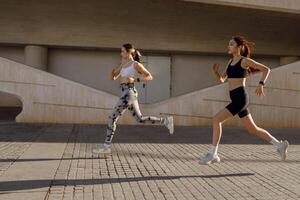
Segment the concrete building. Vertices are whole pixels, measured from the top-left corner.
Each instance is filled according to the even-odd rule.
[[[32,0],[28,1],[6,0],[0,0],[0,57],[7,58],[114,95],[119,95],[118,82],[114,82],[109,79],[109,75],[112,68],[119,63],[120,46],[124,43],[131,42],[144,54],[142,62],[153,73],[154,81],[138,85],[140,103],[151,104],[199,90],[219,84],[214,80],[211,70],[212,63],[220,63],[224,68],[229,58],[226,51],[229,38],[234,35],[242,35],[255,44],[254,59],[272,68],[278,67],[298,60],[300,55],[300,2],[295,0],[246,1],[240,0],[220,0],[216,1],[198,0],[181,1],[177,0],[166,0],[162,1],[150,0],[117,0],[103,1],[89,0],[85,1],[73,0],[58,1]],[[22,106],[20,100],[9,94],[1,92],[0,106],[13,108]]]

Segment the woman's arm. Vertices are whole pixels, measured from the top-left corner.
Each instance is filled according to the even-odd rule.
[[[254,68],[252,69],[257,70],[261,72],[262,72],[262,76],[260,81],[264,82],[266,81],[271,70],[270,69],[270,68],[249,58],[245,58],[244,60],[243,58],[242,64],[243,68],[245,66],[248,68]]]
[[[111,73],[111,79],[114,80],[118,79],[119,75],[120,75],[120,71],[122,67],[122,65],[120,65],[114,68],[113,69]]]
[[[230,63],[231,59],[227,64],[225,69],[224,70],[222,74],[219,73],[219,69],[220,65],[218,64],[214,64],[213,67],[213,74],[215,75],[216,79],[222,83],[224,83],[227,79],[227,75],[226,71],[229,63]]]
[[[136,61],[135,68],[141,75],[142,73],[142,75],[139,79],[139,81],[148,81],[153,79],[152,75],[151,74],[141,63],[137,62]]]
[[[268,77],[271,70],[270,69],[270,68],[249,58],[244,58],[242,62],[242,67],[247,68],[254,68],[252,69],[257,70],[263,73],[262,74],[259,84],[259,85],[256,90],[256,94],[259,96],[264,95],[263,88],[264,84],[266,81]]]

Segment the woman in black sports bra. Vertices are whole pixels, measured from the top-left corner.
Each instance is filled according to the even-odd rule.
[[[245,126],[249,133],[256,135],[275,146],[282,160],[286,160],[288,141],[279,141],[275,138],[267,131],[257,126],[253,120],[248,108],[249,100],[248,94],[245,88],[246,77],[254,72],[262,72],[261,78],[256,89],[256,95],[260,96],[264,96],[263,88],[266,80],[270,72],[270,69],[264,65],[250,59],[251,45],[247,40],[240,36],[235,36],[229,41],[228,52],[232,57],[227,66],[225,71],[221,74],[219,72],[219,65],[214,63],[213,71],[217,79],[222,83],[228,80],[229,89],[229,93],[231,101],[227,106],[213,117],[213,143],[211,148],[207,154],[200,161],[201,164],[210,164],[216,162],[220,162],[220,159],[217,153],[218,147],[222,133],[222,123],[231,118],[237,114],[240,118],[243,125]]]

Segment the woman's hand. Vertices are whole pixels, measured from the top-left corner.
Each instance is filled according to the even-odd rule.
[[[214,73],[218,75],[219,75],[219,69],[220,65],[218,64],[214,64],[212,68]]]
[[[118,77],[119,77],[122,66],[123,65],[120,65],[112,69],[111,74],[111,79],[114,80],[118,79]]]
[[[143,75],[142,76],[140,79],[142,81],[149,81],[153,79],[152,75],[151,74],[141,63],[137,63],[135,66],[135,68],[137,71],[138,72]]]
[[[114,68],[111,73],[111,78],[112,80],[116,80],[118,78],[118,74],[120,73],[118,73],[116,68]]]
[[[135,81],[135,78],[133,77],[126,77],[126,81],[131,83]]]
[[[224,83],[226,81],[227,77],[226,73],[220,74],[219,72],[220,64],[214,64],[212,68],[213,72],[214,76],[215,74],[216,79],[222,83]]]
[[[263,89],[263,86],[262,85],[258,85],[255,92],[257,96],[265,96]]]

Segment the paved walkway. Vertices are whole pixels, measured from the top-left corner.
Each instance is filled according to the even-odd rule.
[[[172,136],[168,135],[166,129],[156,126],[119,126],[115,139],[112,156],[105,158],[99,158],[91,153],[96,144],[104,139],[105,126],[87,125],[60,125],[18,124],[1,122],[0,127],[0,199],[33,200],[82,199],[86,200],[95,199],[127,199],[131,200],[154,199],[250,199],[300,199],[300,129],[280,129],[270,130],[276,137],[289,139],[291,144],[287,162],[280,162],[273,146],[269,145],[252,135],[247,134],[244,129],[234,128],[225,128],[221,146],[219,150],[222,163],[209,166],[198,165],[198,159],[206,152],[210,145],[211,127],[176,127],[176,133]]]

